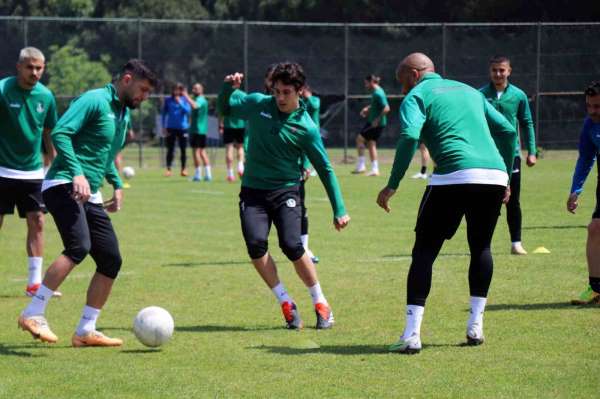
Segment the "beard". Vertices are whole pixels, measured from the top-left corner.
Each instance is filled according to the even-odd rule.
[[[135,109],[138,108],[141,102],[132,98],[132,96],[128,93],[126,93],[124,97],[124,103],[127,107],[131,109]]]

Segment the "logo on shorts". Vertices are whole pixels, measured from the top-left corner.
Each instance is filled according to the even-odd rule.
[[[296,207],[296,203],[295,199],[291,198],[286,201],[286,206],[290,208],[292,208]]]
[[[8,105],[12,108],[21,108],[21,104],[19,103],[11,103]]]
[[[108,112],[107,117],[111,119],[116,119],[116,117],[114,113],[109,113]]]
[[[243,213],[245,210],[245,204],[242,200],[240,203],[240,208]]]
[[[260,115],[263,117],[270,119],[272,119],[272,115],[269,113],[262,111],[261,110]]]
[[[43,113],[44,111],[44,107],[42,103],[40,101],[37,105],[36,110],[39,113]]]

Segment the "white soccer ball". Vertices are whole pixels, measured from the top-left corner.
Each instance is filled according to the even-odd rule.
[[[127,166],[125,167],[124,167],[122,171],[123,175],[126,179],[130,179],[134,177],[135,175],[135,170],[133,167]]]
[[[151,306],[143,309],[135,316],[133,330],[138,340],[143,344],[149,347],[157,347],[166,343],[172,336],[174,329],[174,321],[169,312],[162,308],[157,306]]]

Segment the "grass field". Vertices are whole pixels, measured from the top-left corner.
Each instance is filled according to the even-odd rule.
[[[332,228],[330,206],[316,177],[308,183],[311,248],[322,259],[318,267],[321,283],[334,310],[337,323],[332,331],[315,331],[310,297],[271,236],[271,248],[283,278],[308,327],[300,332],[285,331],[277,302],[249,264],[239,226],[237,207],[238,185],[224,182],[222,152],[217,153],[216,178],[212,183],[193,183],[181,177],[163,178],[154,149],[147,151],[148,165],[137,171],[121,212],[113,216],[124,259],[123,269],[98,323],[99,330],[126,340],[119,349],[71,349],[69,341],[79,318],[93,264],[88,258],[76,268],[61,288],[64,298],[50,302],[47,317],[60,341],[54,345],[40,344],[16,328],[16,317],[29,301],[24,296],[26,261],[24,249],[25,224],[14,217],[6,218],[0,239],[0,398],[217,398],[248,397],[587,398],[600,397],[600,308],[574,307],[568,304],[586,285],[585,230],[594,206],[595,172],[590,177],[577,215],[570,215],[564,209],[575,159],[575,152],[547,152],[536,167],[524,169],[522,201],[524,220],[523,241],[530,254],[523,257],[511,256],[504,211],[493,241],[495,269],[485,320],[486,343],[480,347],[463,347],[468,308],[467,268],[469,260],[464,225],[444,248],[434,267],[433,285],[422,328],[423,351],[414,357],[387,353],[387,346],[396,340],[404,325],[405,287],[417,207],[426,183],[405,179],[392,202],[392,214],[385,214],[373,201],[389,175],[391,152],[383,152],[383,177],[350,176],[351,165],[341,164],[341,151],[331,151],[352,223],[340,234]],[[156,304],[171,311],[177,329],[171,342],[159,350],[149,350],[136,341],[130,327],[139,308]],[[61,250],[61,243],[52,220],[48,217],[45,268]],[[136,149],[130,147],[125,155],[131,165],[136,158]],[[540,245],[550,249],[551,254],[531,254]],[[408,173],[416,172],[415,162]]]

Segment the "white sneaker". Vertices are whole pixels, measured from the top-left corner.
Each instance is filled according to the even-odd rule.
[[[467,327],[466,337],[467,341],[466,344],[471,346],[475,346],[480,345],[484,343],[484,339],[483,328],[481,324],[477,323],[473,323]]]
[[[427,174],[418,172],[410,177],[413,179],[426,179],[428,178]]]
[[[357,166],[352,172],[352,174],[361,174],[365,172],[366,171],[366,167],[364,166],[361,167]]]
[[[397,342],[393,344],[389,347],[389,351],[392,352],[407,354],[415,354],[419,353],[422,348],[421,340],[420,339],[420,335],[413,333],[409,338],[405,339],[401,337]]]
[[[367,175],[367,176],[371,176],[371,177],[375,176],[375,177],[380,175],[380,173],[378,169],[374,169],[370,171]]]
[[[521,243],[516,243],[511,245],[511,254],[516,255],[526,255],[527,253],[527,252],[523,247]]]

